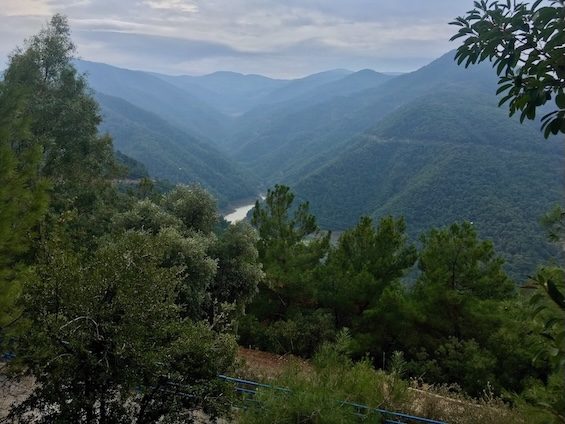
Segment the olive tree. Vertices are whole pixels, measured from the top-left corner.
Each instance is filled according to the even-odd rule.
[[[183,307],[176,302],[189,270],[183,265],[163,266],[163,258],[170,249],[170,237],[162,235],[155,236],[128,230],[103,244],[91,256],[53,247],[46,263],[39,268],[37,279],[26,283],[23,294],[23,315],[28,325],[27,333],[21,340],[15,365],[21,365],[22,373],[32,375],[36,381],[32,395],[11,411],[15,422],[127,423],[191,422],[191,412],[196,409],[205,411],[212,416],[229,412],[230,391],[217,378],[217,374],[226,372],[234,361],[236,344],[233,335],[215,333],[206,322],[183,318]]]

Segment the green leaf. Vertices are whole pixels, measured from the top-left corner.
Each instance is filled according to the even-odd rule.
[[[501,61],[497,68],[497,75],[501,75],[502,71],[503,71],[504,67],[507,67],[507,71],[508,71],[510,67],[509,66],[509,61],[507,60],[501,60]]]
[[[560,132],[561,128],[561,124],[560,120],[556,118],[549,124],[550,129],[551,127],[551,132],[553,135],[557,135]]]
[[[555,100],[556,102],[557,107],[561,109],[565,109],[565,92],[563,91],[562,91],[558,93]]]
[[[534,12],[541,3],[544,0],[536,0],[532,6],[531,9],[532,12]]]
[[[513,87],[514,84],[512,83],[508,83],[510,84],[505,84],[499,87],[496,93],[498,95],[512,87]]]
[[[551,126],[548,124],[550,123],[544,123],[546,124],[542,125],[543,134],[544,138],[548,139],[551,133]],[[544,128],[545,126],[545,130]]]
[[[548,293],[550,297],[561,309],[565,311],[565,297],[558,289],[556,285],[553,281],[552,282],[551,280],[547,282],[547,287]]]
[[[508,94],[500,100],[498,105],[499,107],[503,105],[505,103],[510,99],[515,96],[512,95],[514,94]]]
[[[541,312],[548,308],[544,305],[540,305],[533,310],[532,315],[534,317],[536,317]]]
[[[550,7],[543,7],[536,12],[534,16],[534,21],[536,25],[543,25],[549,21],[553,18],[559,15],[558,10],[557,12],[556,8]]]

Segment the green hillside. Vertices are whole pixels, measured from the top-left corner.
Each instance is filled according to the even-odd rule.
[[[234,124],[234,130],[227,144],[234,157],[251,168],[268,183],[279,181],[307,163],[318,154],[329,151],[353,135],[370,127],[376,121],[372,113],[359,114],[360,109],[372,98],[375,89],[390,80],[390,76],[364,70],[311,88],[289,101],[259,107],[240,117]]]
[[[313,171],[296,185],[297,193],[311,201],[312,209],[327,229],[342,229],[353,225],[362,214],[378,217],[388,214],[405,215],[410,233],[414,236],[431,227],[444,226],[456,221],[472,220],[482,237],[493,239],[498,250],[507,258],[514,275],[523,279],[540,259],[548,256],[550,251],[537,221],[554,203],[563,200],[564,179],[561,143],[544,141],[535,125],[523,125],[508,119],[505,112],[497,107],[493,97],[454,84],[429,96],[421,97],[393,112],[370,131],[350,141],[351,145],[334,160]]]
[[[177,183],[199,182],[216,196],[221,204],[257,194],[257,185],[254,179],[225,156],[211,146],[180,130],[154,114],[143,110],[121,99],[97,93],[96,98],[101,107],[104,120],[100,129],[111,134],[117,149],[145,165],[151,176]]]
[[[121,98],[138,107],[158,115],[179,128],[197,135],[200,139],[216,140],[224,137],[229,126],[229,117],[223,114],[192,94],[146,72],[128,70],[104,64],[84,61],[76,61],[76,67],[81,72],[86,73],[89,84],[95,92]]]
[[[375,85],[358,91],[343,91],[343,95],[338,94],[320,98],[319,102],[301,99],[255,110],[244,115],[235,122],[236,127],[229,145],[235,157],[268,182],[272,182],[287,179],[290,174],[303,175],[311,168],[310,159],[318,160],[318,155],[347,144],[350,138],[373,127],[392,111],[424,95],[434,96],[435,92],[448,84],[459,85],[475,92],[488,92],[494,96],[496,80],[488,66],[482,66],[469,70],[459,68],[453,61],[453,51],[415,72],[392,78],[385,76]],[[329,93],[340,93],[337,85],[352,85],[351,76],[331,84]]]

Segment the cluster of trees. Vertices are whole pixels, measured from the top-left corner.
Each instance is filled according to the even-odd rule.
[[[310,356],[326,341],[330,341],[345,327],[351,332],[351,351],[358,359],[369,353],[376,366],[386,368],[386,358],[396,351],[403,352],[408,362],[407,369],[412,376],[436,383],[457,383],[470,394],[479,395],[488,384],[499,392],[506,390],[520,392],[545,381],[551,373],[550,366],[541,362],[531,365],[538,345],[537,328],[516,287],[503,270],[503,262],[495,253],[491,242],[479,240],[472,224],[465,222],[430,231],[422,235],[419,248],[408,241],[404,220],[386,216],[375,226],[370,218],[364,216],[355,227],[343,233],[335,245],[328,243],[329,235],[318,234],[315,219],[308,211],[308,203],[302,203],[292,215],[293,196],[285,186],[277,186],[268,194],[264,205],[257,204],[252,221],[261,236],[259,252],[261,262],[265,265],[266,278],[259,294],[249,307],[240,327],[241,343],[272,351]]]
[[[131,172],[146,176],[142,167],[120,154],[116,160],[110,138],[97,132],[102,117],[84,79],[71,64],[74,51],[66,19],[56,14],[46,28],[13,53],[0,86],[0,341],[3,352],[16,352],[10,368],[16,375],[31,375],[36,383],[30,396],[11,411],[10,420],[16,422],[154,423],[164,419],[174,422],[189,420],[195,408],[214,416],[230,411],[230,392],[216,376],[232,368],[237,347],[232,325],[254,294],[263,275],[258,259],[256,232],[245,222],[228,228],[219,226],[215,200],[202,187],[179,186],[162,195],[153,189],[147,179],[135,189],[123,190],[117,185],[126,172],[118,162],[136,166]]]
[[[289,218],[293,198],[286,187],[276,187],[268,194],[265,206],[257,204],[253,222],[260,232],[263,227],[287,240],[265,245],[259,254],[266,267],[268,287],[254,301],[242,327],[242,340],[268,349],[310,355],[326,340],[332,339],[343,327],[351,330],[350,350],[360,358],[368,352],[375,365],[384,367],[387,353],[402,351],[408,359],[407,369],[415,377],[422,377],[433,382],[457,382],[468,392],[477,396],[487,385],[505,393],[521,393],[514,400],[542,406],[548,417],[528,416],[534,421],[565,422],[564,373],[565,274],[557,256],[551,264],[542,266],[524,287],[536,289],[535,295],[519,289],[506,275],[491,243],[479,240],[471,223],[454,224],[446,228],[429,230],[421,236],[418,249],[407,241],[403,219],[385,217],[375,227],[369,218],[362,218],[355,228],[345,232],[333,247],[318,233],[314,218],[308,212],[308,204],[301,204],[293,218]],[[562,1],[553,1],[541,8],[541,0],[531,5],[516,2],[478,1],[466,17],[460,17],[453,23],[461,28],[454,38],[466,37],[456,56],[467,65],[491,59],[500,77],[498,93],[506,93],[500,104],[510,101],[510,115],[521,111],[521,120],[534,119],[538,108],[553,102],[557,109],[542,118],[544,136],[564,132],[563,96],[565,91],[563,52],[565,41],[563,27],[565,9]],[[557,208],[543,219],[551,237],[562,250],[564,210]],[[315,263],[299,269],[302,258],[319,258]],[[297,242],[291,236],[303,229],[309,237]],[[292,254],[293,268],[282,278],[288,258]]]

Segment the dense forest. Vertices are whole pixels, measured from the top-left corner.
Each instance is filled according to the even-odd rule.
[[[339,157],[323,163],[314,158],[295,193],[287,185],[275,184],[253,210],[250,221],[229,225],[218,215],[218,202],[253,193],[253,176],[238,168],[221,149],[230,143],[199,99],[180,90],[187,87],[204,94],[239,75],[221,73],[195,80],[131,72],[129,85],[119,83],[119,70],[93,84],[110,84],[116,97],[89,88],[90,75],[82,75],[66,17],[56,14],[45,27],[13,52],[0,84],[0,375],[0,391],[31,378],[28,394],[0,415],[0,423],[115,423],[196,422],[198,414],[246,423],[277,422],[339,423],[383,421],[373,408],[412,410],[408,397],[430,386],[445,388],[442,397],[461,396],[459,413],[438,407],[418,413],[451,422],[565,423],[565,272],[561,264],[565,230],[562,202],[562,147],[555,139],[536,145],[537,130],[508,118],[487,99],[487,92],[462,90],[457,81],[466,71],[451,64],[452,54],[414,74],[396,77],[370,72],[334,71],[291,82],[252,76],[239,88],[249,101],[237,109],[237,93],[215,101],[224,114],[260,114],[256,107],[292,120],[280,109],[288,102],[325,113],[324,103],[311,104],[312,94],[336,90],[338,98],[320,98],[338,109],[357,100],[358,90],[369,90],[377,103],[385,92],[398,103],[392,112],[387,104],[369,118],[360,113],[375,104],[361,102],[346,115],[360,119],[348,129],[334,119],[324,130]],[[543,121],[546,136],[565,131],[565,64],[550,58],[539,66],[555,66],[555,74],[508,81],[514,58],[494,57],[508,69],[498,71],[512,96],[511,112],[525,110],[522,120],[536,118],[531,108],[551,108]],[[272,382],[278,390],[261,390],[249,408],[241,408],[232,386],[217,376],[243,372],[237,358],[238,344],[280,354],[293,354],[306,360],[303,370],[291,366]],[[565,9],[559,2],[535,12],[539,2],[530,8],[503,8],[493,16],[486,2],[459,21],[462,37],[474,33],[467,20],[513,19],[513,12],[536,23],[542,18],[546,32],[564,42],[565,32],[553,31]],[[132,88],[140,78],[149,92],[152,84],[190,98],[191,109],[177,110],[172,97],[167,120],[148,107],[161,108],[149,93]],[[416,80],[435,73],[440,65],[445,88],[435,87],[432,99]],[[456,53],[471,64],[489,56],[473,49],[473,38]],[[150,179],[172,163],[186,172],[165,182]],[[316,217],[345,223],[336,239]],[[469,72],[481,81],[491,69],[479,65]],[[355,403],[369,406],[356,414],[344,406]],[[527,84],[533,84],[544,93],[542,102]],[[199,120],[188,122],[182,117],[194,110]],[[279,146],[283,151],[297,141],[289,138]],[[206,136],[218,137],[214,148],[205,140]],[[505,259],[511,260],[512,275],[505,269]],[[173,184],[200,180],[203,184]]]

